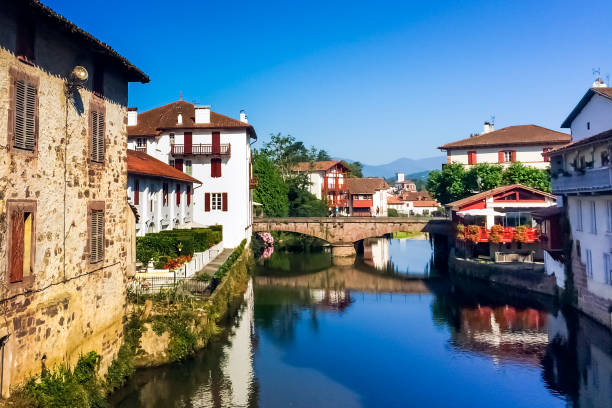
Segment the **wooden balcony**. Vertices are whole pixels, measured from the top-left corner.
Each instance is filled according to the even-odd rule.
[[[502,243],[510,243],[514,241],[515,231],[515,227],[504,227],[502,234]],[[526,233],[527,238],[525,243],[533,243],[538,241],[539,236],[536,228],[532,228],[528,227]],[[489,242],[490,231],[485,228],[480,227],[479,236],[478,242],[484,243]]]
[[[221,144],[218,146],[214,146],[211,144],[194,144],[190,147],[182,144],[171,144],[171,155],[175,156],[186,155],[193,155],[216,156],[231,156],[231,146],[228,142],[228,144]]]
[[[353,199],[353,203],[352,204],[353,208],[371,208],[373,205],[373,200],[363,200]]]
[[[146,146],[142,146],[144,147],[136,147],[133,149],[137,152],[139,152],[146,153],[147,151],[147,150]]]

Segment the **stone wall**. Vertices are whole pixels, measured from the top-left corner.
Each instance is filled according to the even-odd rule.
[[[64,80],[54,72],[65,71],[64,65],[80,62],[76,46],[60,39],[49,29],[42,26],[37,42],[55,45],[57,57],[43,49],[37,61],[47,61],[49,65],[43,69],[20,62],[9,50],[14,41],[7,33],[12,22],[4,15],[0,15],[0,24],[7,28],[0,40],[0,196],[0,260],[0,337],[10,335],[4,351],[4,372],[2,395],[7,396],[10,388],[15,387],[31,376],[39,374],[43,365],[49,368],[58,364],[75,362],[81,354],[95,349],[102,357],[102,372],[108,366],[121,344],[125,306],[125,280],[126,262],[131,233],[128,229],[129,208],[126,203],[126,106],[115,101],[127,101],[127,81],[109,71],[105,75],[105,100],[99,100],[106,110],[105,150],[105,164],[94,164],[88,161],[89,108],[93,95],[86,88],[79,91],[74,104],[68,103],[64,94]],[[38,79],[38,111],[39,129],[36,152],[30,153],[8,148],[9,70],[25,73]],[[7,200],[32,200],[37,205],[34,220],[34,256],[31,280],[23,283],[10,283],[8,277],[8,238]],[[105,202],[105,259],[99,263],[90,265],[88,253],[88,204],[93,200]],[[91,57],[83,57],[88,70],[93,71]]]
[[[574,245],[572,256],[572,268],[574,288],[577,296],[577,308],[584,313],[610,329],[612,329],[612,300],[602,298],[589,291],[588,286],[588,279],[586,273],[586,267],[582,262],[579,255],[576,250],[576,245]]]

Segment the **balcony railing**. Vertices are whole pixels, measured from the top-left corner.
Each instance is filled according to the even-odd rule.
[[[574,172],[558,173],[552,179],[552,192],[555,194],[578,192],[586,192],[607,190],[612,189],[612,168],[606,166],[601,168],[579,170]]]
[[[135,147],[134,150],[138,152],[142,152],[145,153],[147,152],[147,148],[145,147]]]
[[[171,144],[171,155],[197,155],[220,156],[231,156],[231,146],[228,142],[228,144],[222,144],[213,146],[212,144],[194,144],[190,147],[189,145],[185,146],[184,144]]]
[[[363,200],[353,199],[353,207],[355,208],[372,207],[373,205],[373,200]]]
[[[348,199],[344,198],[335,198],[337,199],[328,200],[328,205],[330,208],[335,207],[348,207]]]
[[[515,239],[515,227],[504,227],[501,238],[501,243],[512,243]],[[539,234],[536,228],[527,227],[526,230],[526,238],[525,243],[533,243],[538,241]],[[491,231],[485,228],[480,227],[479,231],[478,242],[484,243],[489,242]]]
[[[346,191],[346,184],[343,179],[332,177],[324,177],[323,183],[321,188],[323,192],[341,192]]]

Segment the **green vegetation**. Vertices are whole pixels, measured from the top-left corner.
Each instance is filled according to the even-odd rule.
[[[271,217],[286,217],[289,213],[289,209],[288,188],[283,179],[280,172],[271,159],[267,156],[259,153],[255,151],[253,155],[253,165],[252,169],[254,177],[258,179],[258,187],[254,190],[253,197],[254,201],[261,203],[263,205],[264,215]]]
[[[236,261],[242,254],[246,245],[246,239],[243,239],[240,244],[232,253],[228,258],[215,273],[212,278],[216,278],[220,280],[225,277],[228,272],[232,267]]]
[[[418,231],[420,232],[394,232],[393,234],[393,238],[395,239],[399,239],[403,238],[412,239],[425,237],[425,233]]]
[[[194,252],[202,252],[221,241],[222,237],[222,231],[221,226],[212,226],[208,228],[199,228],[180,230],[163,231],[159,233],[152,233],[148,234],[143,237],[137,237],[136,246],[136,259],[145,266],[153,259],[156,268],[163,267],[169,259],[174,258],[180,255],[193,255]]]
[[[387,212],[388,213],[388,217],[399,217],[399,212],[395,209],[389,208]]]
[[[359,161],[351,162],[351,163],[344,161],[341,162],[348,168],[348,176],[351,177],[358,178],[362,178],[363,176],[363,165]]]
[[[427,184],[427,190],[440,202],[445,204],[484,191],[500,186],[514,184],[521,184],[547,192],[551,192],[551,180],[549,171],[526,166],[519,162],[514,162],[506,169],[499,165],[486,163],[478,164],[466,171],[464,166],[458,162],[445,165],[442,170],[435,170],[429,173]]]

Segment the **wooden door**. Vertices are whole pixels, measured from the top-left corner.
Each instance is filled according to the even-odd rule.
[[[212,153],[215,154],[220,154],[220,132],[213,132],[212,135]]]
[[[184,135],[184,154],[192,154],[192,144],[193,146],[192,139],[192,132],[185,132]]]

